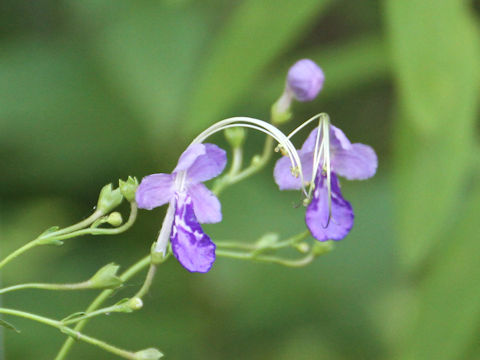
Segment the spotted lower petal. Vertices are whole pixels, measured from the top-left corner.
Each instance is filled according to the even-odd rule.
[[[192,199],[187,193],[176,193],[176,208],[174,221],[170,238],[173,252],[178,261],[190,272],[199,272],[204,273],[210,270],[215,260],[215,245],[211,240],[208,235],[204,233],[195,215]]]
[[[340,240],[344,238],[353,227],[354,215],[351,204],[343,198],[337,178],[333,172],[331,175],[331,216],[329,220],[329,203],[328,196],[327,179],[324,174],[318,174],[315,183],[315,188],[312,200],[307,209],[306,214],[306,224],[313,236],[319,241],[336,240]]]

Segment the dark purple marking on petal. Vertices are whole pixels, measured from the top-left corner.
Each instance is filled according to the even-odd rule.
[[[176,208],[174,221],[170,238],[173,252],[178,261],[190,272],[199,272],[204,273],[210,270],[215,260],[215,245],[211,240],[208,235],[204,233],[195,215],[192,199],[187,193],[176,193]]]
[[[174,177],[173,175],[160,173],[161,174],[154,174],[144,177],[138,187],[135,195],[137,204],[139,208],[151,210],[152,209],[168,203],[171,199],[174,193],[173,191]]]
[[[341,240],[349,233],[353,226],[354,220],[354,215],[352,207],[350,203],[344,199],[341,193],[339,182],[335,174],[331,172],[331,217],[329,221],[329,206],[327,182],[326,175],[319,173],[315,181],[315,188],[312,200],[307,209],[305,218],[307,226],[314,237],[319,241],[336,240]]]

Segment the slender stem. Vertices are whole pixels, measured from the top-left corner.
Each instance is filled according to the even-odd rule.
[[[78,230],[86,227],[93,223],[93,222],[105,214],[99,210],[96,210],[94,213],[87,218],[78,223],[60,230],[56,231],[48,235],[53,235],[55,236],[60,235]]]
[[[243,260],[251,260],[261,262],[270,263],[274,263],[290,267],[301,267],[306,265],[313,261],[315,257],[314,254],[310,253],[304,257],[299,259],[291,260],[293,259],[285,259],[279,258],[272,256],[259,256],[252,253],[243,253],[224,250],[217,250],[216,253],[217,256],[225,257]]]
[[[309,236],[310,232],[307,230],[303,232],[295,235],[282,241],[277,242],[269,245],[264,248],[258,246],[258,243],[246,243],[231,241],[215,241],[217,249],[235,249],[251,251],[266,250],[278,249],[290,246],[299,242]]]
[[[91,281],[83,281],[85,282],[70,284],[59,284],[37,283],[29,283],[16,285],[0,289],[0,294],[2,294],[13,291],[25,289],[34,289],[57,290],[72,290],[87,289],[91,288]]]
[[[13,252],[0,262],[0,269],[2,268],[12,260],[16,258],[18,256],[22,254],[32,248],[39,245],[39,238],[36,239],[31,241]]]
[[[112,306],[103,308],[95,311],[89,312],[84,315],[62,321],[63,325],[68,325],[80,322],[81,321],[100,315],[107,314],[107,313],[116,312],[119,308],[119,306],[115,305]]]
[[[42,244],[42,240],[49,238],[57,238],[57,237],[83,228],[91,224],[97,219],[103,215],[102,211],[97,210],[91,215],[87,218],[78,223],[63,229],[50,233],[40,236],[21,247],[10,254],[3,260],[0,263],[0,269],[4,267],[8,263],[20,255],[33,248],[37,246]]]
[[[144,283],[140,289],[140,290],[133,296],[141,299],[142,298],[147,294],[150,288],[154,278],[157,267],[156,265],[152,264],[151,263],[145,279]]]
[[[62,322],[41,316],[25,312],[12,309],[0,308],[0,313],[25,318],[30,320],[35,321],[54,327],[58,329],[62,332],[70,336],[69,339],[73,339],[80,340],[98,347],[104,350],[127,359],[135,359],[135,354],[131,352],[124,350],[92,337],[83,334],[64,325]]]
[[[81,236],[90,234],[91,235],[115,235],[121,233],[125,231],[131,227],[135,221],[138,211],[137,206],[135,202],[131,202],[130,205],[131,205],[130,214],[127,222],[116,228],[90,228],[78,230],[76,231],[58,236],[54,236],[53,239],[58,240],[64,240],[69,238]]]
[[[232,150],[232,164],[229,171],[228,176],[232,177],[233,176],[237,174],[240,170],[242,166],[243,154],[243,149],[240,147],[234,147]]]
[[[145,268],[150,265],[150,254],[140,260],[124,272],[120,277],[123,282],[127,281],[139,272]],[[101,292],[89,306],[86,311],[87,314],[94,311],[100,307],[103,303],[115,290],[109,289]],[[74,338],[68,338],[64,343],[56,356],[55,360],[63,360],[66,356],[70,350],[74,343]],[[88,321],[88,319],[84,319],[77,324],[74,328],[75,331],[80,331],[84,328]]]

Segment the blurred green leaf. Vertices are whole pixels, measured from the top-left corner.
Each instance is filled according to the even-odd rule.
[[[467,8],[467,3],[454,0],[437,1],[431,0],[418,1],[409,0],[403,1],[389,0],[387,4],[386,15],[393,55],[394,72],[399,91],[402,115],[396,123],[394,132],[396,149],[395,179],[397,228],[401,262],[412,270],[424,258],[447,224],[447,219],[462,186],[473,148],[473,138],[478,99],[479,38]]]
[[[158,145],[158,140],[171,141],[171,134],[187,120],[180,117],[192,85],[192,77],[199,55],[208,36],[206,15],[196,7],[167,4],[161,1],[134,3],[128,6],[124,4],[114,5],[115,14],[91,40],[98,63],[105,74],[138,117],[147,123],[151,140],[155,141],[155,149]]]
[[[478,337],[478,324],[480,320],[480,268],[479,264],[480,244],[479,238],[480,230],[480,223],[477,218],[480,211],[480,186],[478,177],[475,191],[469,194],[469,201],[462,207],[461,218],[443,238],[445,246],[436,255],[426,276],[420,287],[418,311],[415,315],[414,327],[408,330],[407,343],[402,345],[402,355],[399,359],[433,359],[440,360],[459,359],[467,349]]]
[[[318,19],[319,12],[331,1],[327,0],[304,0],[300,1],[278,0],[274,2],[253,0],[247,0],[240,3],[231,18],[212,45],[208,52],[209,56],[205,61],[201,74],[196,83],[191,104],[186,118],[191,119],[186,125],[186,129],[189,133],[198,131],[210,123],[215,121],[217,117],[225,115],[225,111],[231,106],[242,92],[245,92],[262,69],[306,30],[313,20]]]

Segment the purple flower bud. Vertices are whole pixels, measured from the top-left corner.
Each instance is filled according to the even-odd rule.
[[[287,87],[298,101],[304,102],[313,100],[321,90],[325,79],[323,71],[316,63],[309,59],[301,59],[294,64],[289,70],[287,78]]]

